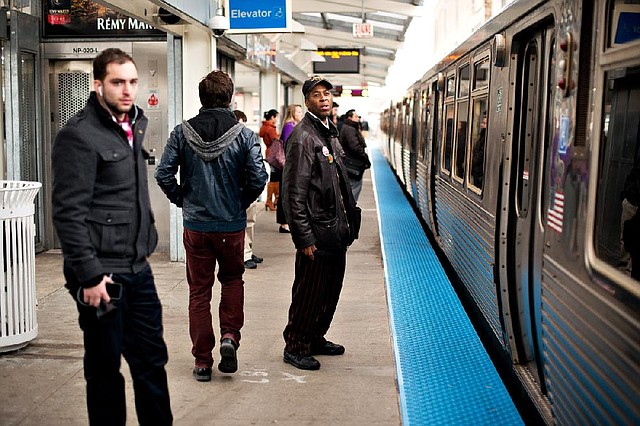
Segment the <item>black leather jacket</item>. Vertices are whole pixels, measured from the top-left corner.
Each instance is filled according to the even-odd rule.
[[[346,119],[340,131],[340,141],[345,153],[349,157],[358,160],[362,163],[363,169],[370,168],[371,164],[368,156],[365,151],[366,146],[366,142],[359,129],[359,123],[348,119]]]
[[[314,245],[320,250],[326,251],[339,250],[344,251],[358,236],[360,225],[360,209],[356,206],[343,162],[344,152],[338,140],[338,132],[333,124],[329,123],[329,128],[325,127],[316,117],[308,113],[294,129],[287,141],[285,166],[283,174],[283,205],[295,247],[301,249]]]

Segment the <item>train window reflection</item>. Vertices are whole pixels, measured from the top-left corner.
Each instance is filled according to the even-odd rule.
[[[458,94],[460,98],[465,97],[469,95],[470,79],[470,65],[466,65],[460,68],[459,81],[459,90]]]
[[[609,46],[614,47],[638,40],[640,37],[640,31],[637,30],[640,28],[640,4],[626,0],[612,0],[609,6],[609,19],[608,26]]]
[[[476,63],[474,67],[473,90],[483,88],[488,86],[489,80],[489,59],[488,58]]]
[[[422,93],[422,100],[421,104],[423,111],[423,134],[421,147],[419,157],[420,162],[424,162],[427,157],[427,152],[431,139],[431,131],[432,127],[431,118],[431,86],[428,86]]]
[[[455,172],[455,176],[463,180],[465,173],[466,156],[467,144],[468,116],[469,112],[468,109],[469,101],[464,101],[462,102],[458,102],[457,139],[456,143]]]
[[[447,82],[446,95],[447,97],[451,97],[455,95],[455,77],[451,76],[447,78]]]
[[[471,140],[472,142],[470,162],[470,175],[469,184],[479,189],[483,189],[484,165],[484,157],[486,138],[487,114],[487,97],[479,99],[475,99],[473,103],[472,132]]]
[[[606,74],[606,85],[607,91],[603,107],[603,127],[601,131],[600,167],[598,182],[595,229],[595,246],[598,257],[624,273],[640,280],[640,214],[637,209],[640,204],[640,67],[612,71]]]
[[[441,166],[444,171],[450,173],[451,169],[452,147],[453,142],[454,124],[454,112],[453,105],[450,104],[445,106],[445,141],[443,153]]]

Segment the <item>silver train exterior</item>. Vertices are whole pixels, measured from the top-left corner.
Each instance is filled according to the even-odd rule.
[[[640,425],[640,281],[631,277],[632,266],[621,242],[623,215],[635,206],[623,203],[625,180],[638,160],[640,136],[640,3],[621,0],[571,1],[515,1],[415,82],[404,98],[384,112],[381,121],[386,136],[385,155],[458,276],[502,350],[512,362],[514,372],[547,423],[569,425]]]

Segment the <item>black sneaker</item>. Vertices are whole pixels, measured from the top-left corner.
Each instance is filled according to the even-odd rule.
[[[245,269],[256,269],[257,267],[257,263],[252,259],[250,259],[246,261],[245,260],[244,265]]]
[[[328,355],[330,356],[341,355],[345,353],[345,347],[339,344],[334,343],[329,341],[325,341],[327,342],[321,347],[312,348],[312,355]]]
[[[262,263],[264,259],[255,255],[252,254],[251,260],[258,264]]]
[[[194,367],[193,372],[193,374],[196,380],[202,382],[207,382],[211,380],[212,369],[208,367]]]
[[[299,369],[306,370],[318,370],[320,367],[320,362],[312,356],[300,355],[290,354],[285,349],[283,359],[285,363],[290,364]]]
[[[218,366],[219,371],[226,373],[235,373],[237,370],[237,365],[236,346],[232,339],[226,338],[221,341],[220,348],[221,360]]]

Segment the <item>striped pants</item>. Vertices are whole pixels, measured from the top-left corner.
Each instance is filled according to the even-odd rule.
[[[330,327],[337,305],[342,287],[346,264],[346,251],[328,255],[324,253],[320,255],[316,254],[312,260],[301,252],[297,250],[295,266],[295,276],[292,291],[292,300],[289,310],[288,323],[283,334],[286,345],[285,350],[292,354],[308,355],[312,353],[314,348],[323,347],[326,341],[324,337]]]

